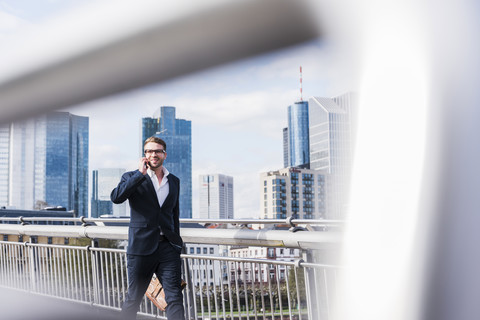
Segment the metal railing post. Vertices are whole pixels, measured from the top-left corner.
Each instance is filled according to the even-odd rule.
[[[28,286],[28,291],[31,292],[36,292],[36,275],[35,256],[34,247],[32,246],[28,246],[28,242],[25,242],[25,248],[28,248],[28,252],[29,270],[30,286]],[[30,237],[30,241],[31,243],[31,239]]]
[[[97,254],[98,253],[93,250],[89,250],[91,253],[92,278],[93,288],[94,293],[93,298],[93,304],[100,304],[99,291],[99,276],[98,267]],[[95,239],[91,239],[91,247],[94,247],[92,248],[98,247],[98,243]]]
[[[308,319],[314,320],[319,319],[318,309],[315,306],[315,299],[314,295],[315,291],[315,278],[311,276],[311,270],[304,269],[304,273],[305,287],[307,303],[307,309]],[[306,250],[303,251],[303,257],[304,261],[311,261],[311,254]]]

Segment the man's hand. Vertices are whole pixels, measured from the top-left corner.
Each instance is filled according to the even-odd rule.
[[[138,170],[144,175],[148,174],[147,173],[148,164],[148,160],[144,157],[142,158],[141,158],[139,162],[139,166]]]

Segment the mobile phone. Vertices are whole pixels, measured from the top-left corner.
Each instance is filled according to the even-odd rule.
[[[147,169],[148,169],[148,163],[146,160],[144,163],[144,168]]]

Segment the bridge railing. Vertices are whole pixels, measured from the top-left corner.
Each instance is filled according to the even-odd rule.
[[[222,239],[219,245],[232,246],[246,245],[272,248],[289,248],[297,251],[296,255],[273,258],[255,258],[214,255],[182,254],[184,277],[188,284],[184,292],[187,319],[329,319],[331,303],[336,295],[337,277],[341,267],[317,262],[318,251],[312,248],[332,248],[335,244],[334,237],[321,237],[318,233],[327,234],[331,232],[305,231],[294,232],[275,230],[232,230],[218,234],[214,233],[219,230],[183,228],[181,232],[188,245],[213,245],[212,234],[214,239]],[[119,310],[127,292],[126,254],[124,249],[110,248],[116,241],[102,241],[98,239],[125,239],[126,227],[0,224],[0,234],[29,236],[30,240],[35,239],[34,230],[38,231],[37,237],[48,233],[48,237],[70,237],[78,240],[75,245],[57,245],[44,243],[0,241],[0,286],[77,302],[104,308]],[[163,319],[164,315],[145,297],[139,310],[142,315]],[[290,234],[287,240],[285,232]],[[254,237],[260,239],[255,243]],[[209,241],[201,242],[209,237]],[[113,232],[112,228],[120,229]],[[192,240],[198,235],[198,240]]]

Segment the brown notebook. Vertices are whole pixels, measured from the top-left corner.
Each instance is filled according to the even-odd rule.
[[[154,305],[162,311],[166,311],[165,310],[167,303],[165,299],[165,295],[162,284],[160,282],[156,276],[154,274],[145,294],[154,304]],[[183,280],[182,279],[181,286],[183,290],[186,287],[187,283]]]

